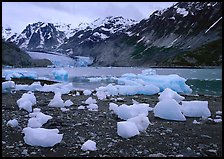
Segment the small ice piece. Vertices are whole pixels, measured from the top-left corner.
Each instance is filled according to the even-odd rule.
[[[176,92],[169,88],[167,88],[162,92],[158,94],[161,95],[157,98],[159,98],[159,102],[160,101],[168,99],[175,99],[178,103],[186,98],[182,96],[181,96]]]
[[[90,104],[87,106],[88,110],[93,111],[98,111],[98,105],[96,104]]]
[[[217,116],[218,115],[222,115],[222,111],[216,111]]]
[[[9,120],[7,123],[8,126],[14,127],[18,127],[19,124],[17,120],[15,119],[11,119],[13,120]]]
[[[109,103],[109,110],[112,110],[116,115],[117,113],[118,105],[114,103]]]
[[[85,106],[82,106],[82,105],[77,108],[79,109],[85,109]]]
[[[53,74],[55,79],[61,81],[68,81],[68,72],[62,68],[63,69],[57,70],[52,71]]]
[[[153,110],[155,118],[156,117],[157,117],[168,120],[185,121],[186,121],[186,120],[185,116],[181,113],[180,105],[178,104],[176,100],[172,99],[165,99],[167,100],[163,100],[157,103]]]
[[[34,82],[29,86],[29,90],[34,91],[41,89],[42,87],[41,83],[38,81],[39,82]]]
[[[26,134],[25,135],[23,138],[26,144],[33,146],[49,147],[53,147],[55,144],[60,143],[63,137],[63,134],[59,134],[58,135],[59,131],[58,129],[51,129],[39,128],[35,128],[25,127],[22,132]]]
[[[85,102],[85,104],[93,104],[97,103],[96,99],[94,99],[91,97],[89,97]]]
[[[96,142],[95,142],[91,140],[87,140],[81,147],[81,150],[85,151],[89,151],[87,150],[92,151],[96,151],[97,150],[96,146]]]
[[[70,110],[66,108],[61,107],[63,108],[60,108],[62,112],[65,112]]]
[[[135,123],[138,129],[138,130],[142,132],[146,130],[149,124],[151,124],[152,125],[149,120],[147,116],[144,114],[139,114],[138,116],[131,118],[130,118],[126,121],[129,121]]]
[[[2,93],[11,93],[12,90],[15,89],[16,86],[14,81],[5,81],[7,82],[2,82]]]
[[[222,119],[214,119],[213,121],[217,123],[220,122],[222,122]]]
[[[60,92],[56,92],[53,99],[52,99],[48,105],[50,107],[63,107],[64,105],[64,103],[61,97],[61,93]]]
[[[107,97],[105,92],[103,91],[97,91],[96,96],[97,94],[98,99],[102,100],[106,98]]]
[[[211,116],[211,113],[208,107],[208,101],[200,101],[194,100],[196,101],[182,101],[181,111],[182,111],[185,116],[190,117],[207,117]]]
[[[84,89],[83,94],[87,96],[87,95],[91,95],[92,92],[89,90],[85,90]]]
[[[128,121],[120,121],[122,122],[117,122],[117,134],[123,138],[128,138],[132,137],[136,135],[139,135],[140,133],[135,123]]]
[[[76,96],[79,96],[81,94],[78,92],[76,92]]]
[[[193,124],[201,124],[201,123],[195,120],[194,119]]]
[[[66,100],[64,104],[65,107],[68,107],[74,104],[70,99],[68,100]]]

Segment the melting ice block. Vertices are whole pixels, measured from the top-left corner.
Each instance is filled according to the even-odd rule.
[[[123,138],[128,138],[132,137],[136,135],[139,135],[140,133],[135,123],[128,121],[120,121],[122,122],[117,122],[117,134]]]
[[[185,121],[186,121],[186,120],[185,116],[181,113],[181,108],[179,107],[181,107],[177,102],[176,100],[172,99],[165,99],[167,100],[163,100],[157,103],[153,110],[155,118],[156,117],[157,117],[168,120]]]
[[[192,117],[207,117],[211,116],[211,113],[208,107],[208,101],[182,101],[181,111],[182,111],[185,116]]]
[[[64,107],[64,102],[61,97],[61,93],[60,92],[56,92],[53,99],[52,99],[48,105],[50,107]]]
[[[68,72],[66,70],[62,69],[58,70],[56,70],[52,71],[53,74],[55,79],[61,81],[68,81]]]
[[[157,98],[159,98],[159,102],[160,101],[168,99],[175,99],[178,103],[186,98],[182,96],[181,96],[176,92],[169,88],[167,88],[162,92],[158,94],[161,95]]]
[[[33,128],[27,127],[23,129],[23,133],[25,133],[25,136],[23,138],[26,144],[33,146],[49,147],[53,147],[55,144],[60,143],[63,137],[63,134],[59,134],[58,135],[59,131],[58,129],[53,129],[37,128]]]
[[[91,140],[87,140],[82,146],[81,149],[84,151],[89,151],[87,150],[93,151],[97,150],[96,146],[96,142],[95,142]]]
[[[141,132],[146,130],[149,124],[151,124],[148,118],[145,114],[139,114],[138,116],[131,118],[130,117],[127,121],[135,123],[135,124],[137,127],[140,132],[141,130]]]
[[[44,114],[45,113],[40,112],[40,109],[39,108],[35,108],[32,113],[29,113],[29,117],[31,117],[28,121],[28,127],[34,128],[38,128],[42,126],[43,124],[47,123],[48,120],[52,119],[52,116]]]
[[[38,75],[37,76],[37,72],[33,71],[15,70],[3,70],[3,73],[2,73],[4,77],[8,78],[6,79],[17,78],[24,78],[37,79]]]
[[[15,89],[16,86],[14,81],[5,81],[7,82],[2,82],[2,93],[11,93],[12,90]]]
[[[32,106],[36,104],[36,97],[34,96],[34,92],[33,94],[30,90],[28,93],[24,93],[20,99],[18,101],[17,99],[17,104],[20,109],[23,109],[29,112],[32,112]]]

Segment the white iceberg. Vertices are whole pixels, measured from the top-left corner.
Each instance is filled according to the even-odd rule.
[[[81,147],[81,150],[85,151],[89,151],[87,150],[92,151],[96,151],[97,150],[96,146],[96,142],[95,142],[91,140],[87,140]]]
[[[89,109],[87,110],[94,111],[98,111],[98,105],[96,104],[90,103],[92,104],[90,104],[87,106],[85,106]]]
[[[181,108],[179,107],[181,107],[177,102],[176,100],[172,99],[165,99],[167,100],[163,100],[157,103],[153,110],[155,118],[156,117],[157,117],[168,120],[185,121],[186,121],[186,120],[185,116],[181,113]]]
[[[109,110],[113,111],[116,115],[117,113],[118,105],[114,103],[109,103]]]
[[[91,91],[87,89],[88,90],[84,90],[83,93],[83,94],[87,96],[87,95],[91,95],[92,92]]]
[[[158,96],[159,100],[160,101],[168,99],[175,99],[178,103],[186,98],[182,96],[181,96],[176,92],[169,88],[166,88],[163,92],[159,93],[159,98]]]
[[[32,106],[36,104],[36,97],[34,96],[34,92],[33,94],[30,90],[28,93],[24,93],[20,99],[18,101],[17,99],[17,104],[21,111],[21,109],[23,109],[29,112],[32,112]]]
[[[142,132],[145,131],[146,131],[146,130],[149,125],[150,124],[151,124],[148,118],[145,114],[139,114],[138,116],[131,118],[130,117],[127,121],[135,123],[136,127],[137,125],[138,130]]]
[[[97,103],[96,99],[94,99],[91,97],[89,97],[85,102],[85,104],[96,104]]]
[[[2,75],[4,77],[7,79],[16,78],[24,78],[37,79],[38,77],[37,72],[33,71],[27,71],[16,69],[12,69],[14,70],[3,70]]]
[[[2,82],[2,93],[11,93],[11,91],[15,89],[16,86],[14,81],[5,81],[7,82]]]
[[[135,123],[128,121],[120,121],[122,122],[117,122],[117,134],[123,138],[129,138],[140,134],[140,133]]]
[[[68,101],[67,99],[64,103],[64,106],[67,107],[68,107],[74,104],[70,99]]]
[[[49,147],[53,147],[56,144],[60,143],[63,137],[63,134],[59,134],[58,135],[59,131],[58,129],[53,129],[37,128],[33,128],[27,127],[23,129],[23,133],[25,133],[25,136],[23,138],[26,144],[33,146]]]
[[[50,107],[64,107],[64,102],[61,97],[61,93],[60,92],[56,92],[58,93],[55,93],[54,97],[50,102],[48,105]]]
[[[52,71],[52,73],[54,77],[55,80],[62,81],[68,81],[68,72],[62,68],[63,69],[57,70]]]
[[[207,117],[211,116],[211,113],[208,107],[208,101],[182,101],[182,103],[181,110],[184,115],[188,117]]]
[[[32,113],[29,113],[29,117],[31,117],[28,121],[28,127],[34,128],[38,128],[42,127],[43,124],[47,123],[47,121],[53,118],[52,116],[44,114],[45,113],[40,112],[40,109],[39,108],[35,108]]]

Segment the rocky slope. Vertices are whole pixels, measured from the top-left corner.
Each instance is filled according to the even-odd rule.
[[[159,11],[155,11],[148,19],[144,19],[135,25],[131,27],[126,31],[121,33],[117,36],[112,36],[103,40],[99,41],[87,42],[82,39],[78,39],[82,32],[78,34],[77,33],[64,44],[60,46],[63,50],[70,49],[77,50],[72,55],[78,55],[91,56],[95,58],[94,65],[99,66],[176,66],[199,66],[221,65],[222,54],[221,50],[222,46],[222,16],[221,9],[222,3],[214,2],[179,2],[169,8]],[[207,53],[213,58],[209,60],[203,60]],[[200,51],[199,55],[196,53]]]
[[[49,60],[45,59],[39,60],[34,60],[24,51],[19,48],[14,44],[9,42],[4,42],[6,41],[2,40],[2,65],[5,66],[3,65],[18,67],[35,67],[33,66],[46,67],[48,65],[52,65],[52,64]]]

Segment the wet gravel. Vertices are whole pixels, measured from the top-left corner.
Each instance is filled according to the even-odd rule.
[[[81,96],[74,96],[75,91],[61,97],[64,101],[70,99],[74,104],[69,107],[69,111],[63,112],[58,108],[52,108],[47,106],[51,99],[53,99],[54,93],[34,92],[37,99],[37,104],[32,108],[41,108],[41,112],[54,117],[41,127],[50,129],[55,128],[59,129],[59,133],[64,134],[61,142],[52,147],[47,148],[30,146],[25,143],[23,139],[24,135],[21,130],[26,127],[29,119],[28,112],[19,109],[16,102],[26,91],[17,91],[16,93],[8,94],[2,94],[2,157],[80,157],[84,156],[93,157],[163,157],[203,157],[207,156],[222,157],[222,122],[218,123],[208,120],[203,120],[199,118],[187,118],[186,122],[169,121],[154,117],[153,113],[149,112],[148,119],[154,124],[149,126],[145,132],[142,132],[138,135],[128,139],[124,139],[117,135],[117,130],[116,126],[117,122],[122,121],[118,117],[109,110],[109,103],[113,102],[119,105],[124,104],[132,104],[132,99],[142,103],[148,103],[153,108],[158,101],[158,95],[148,96],[144,95],[126,96],[116,96],[108,98],[104,100],[98,100],[94,93],[90,97],[97,99],[98,111],[90,111],[86,109],[82,110],[77,107],[86,104],[82,103],[90,96],[86,96],[80,91]],[[199,95],[201,96],[185,96],[185,101],[196,100],[205,100],[209,102],[209,108],[212,114],[211,118],[216,118],[216,111],[222,111],[222,97],[216,97]],[[89,139],[96,142],[97,151],[81,151],[82,144]],[[7,121],[16,118],[20,127],[13,128],[6,125]],[[202,124],[193,124],[194,119]],[[119,100],[116,98],[124,98]]]

